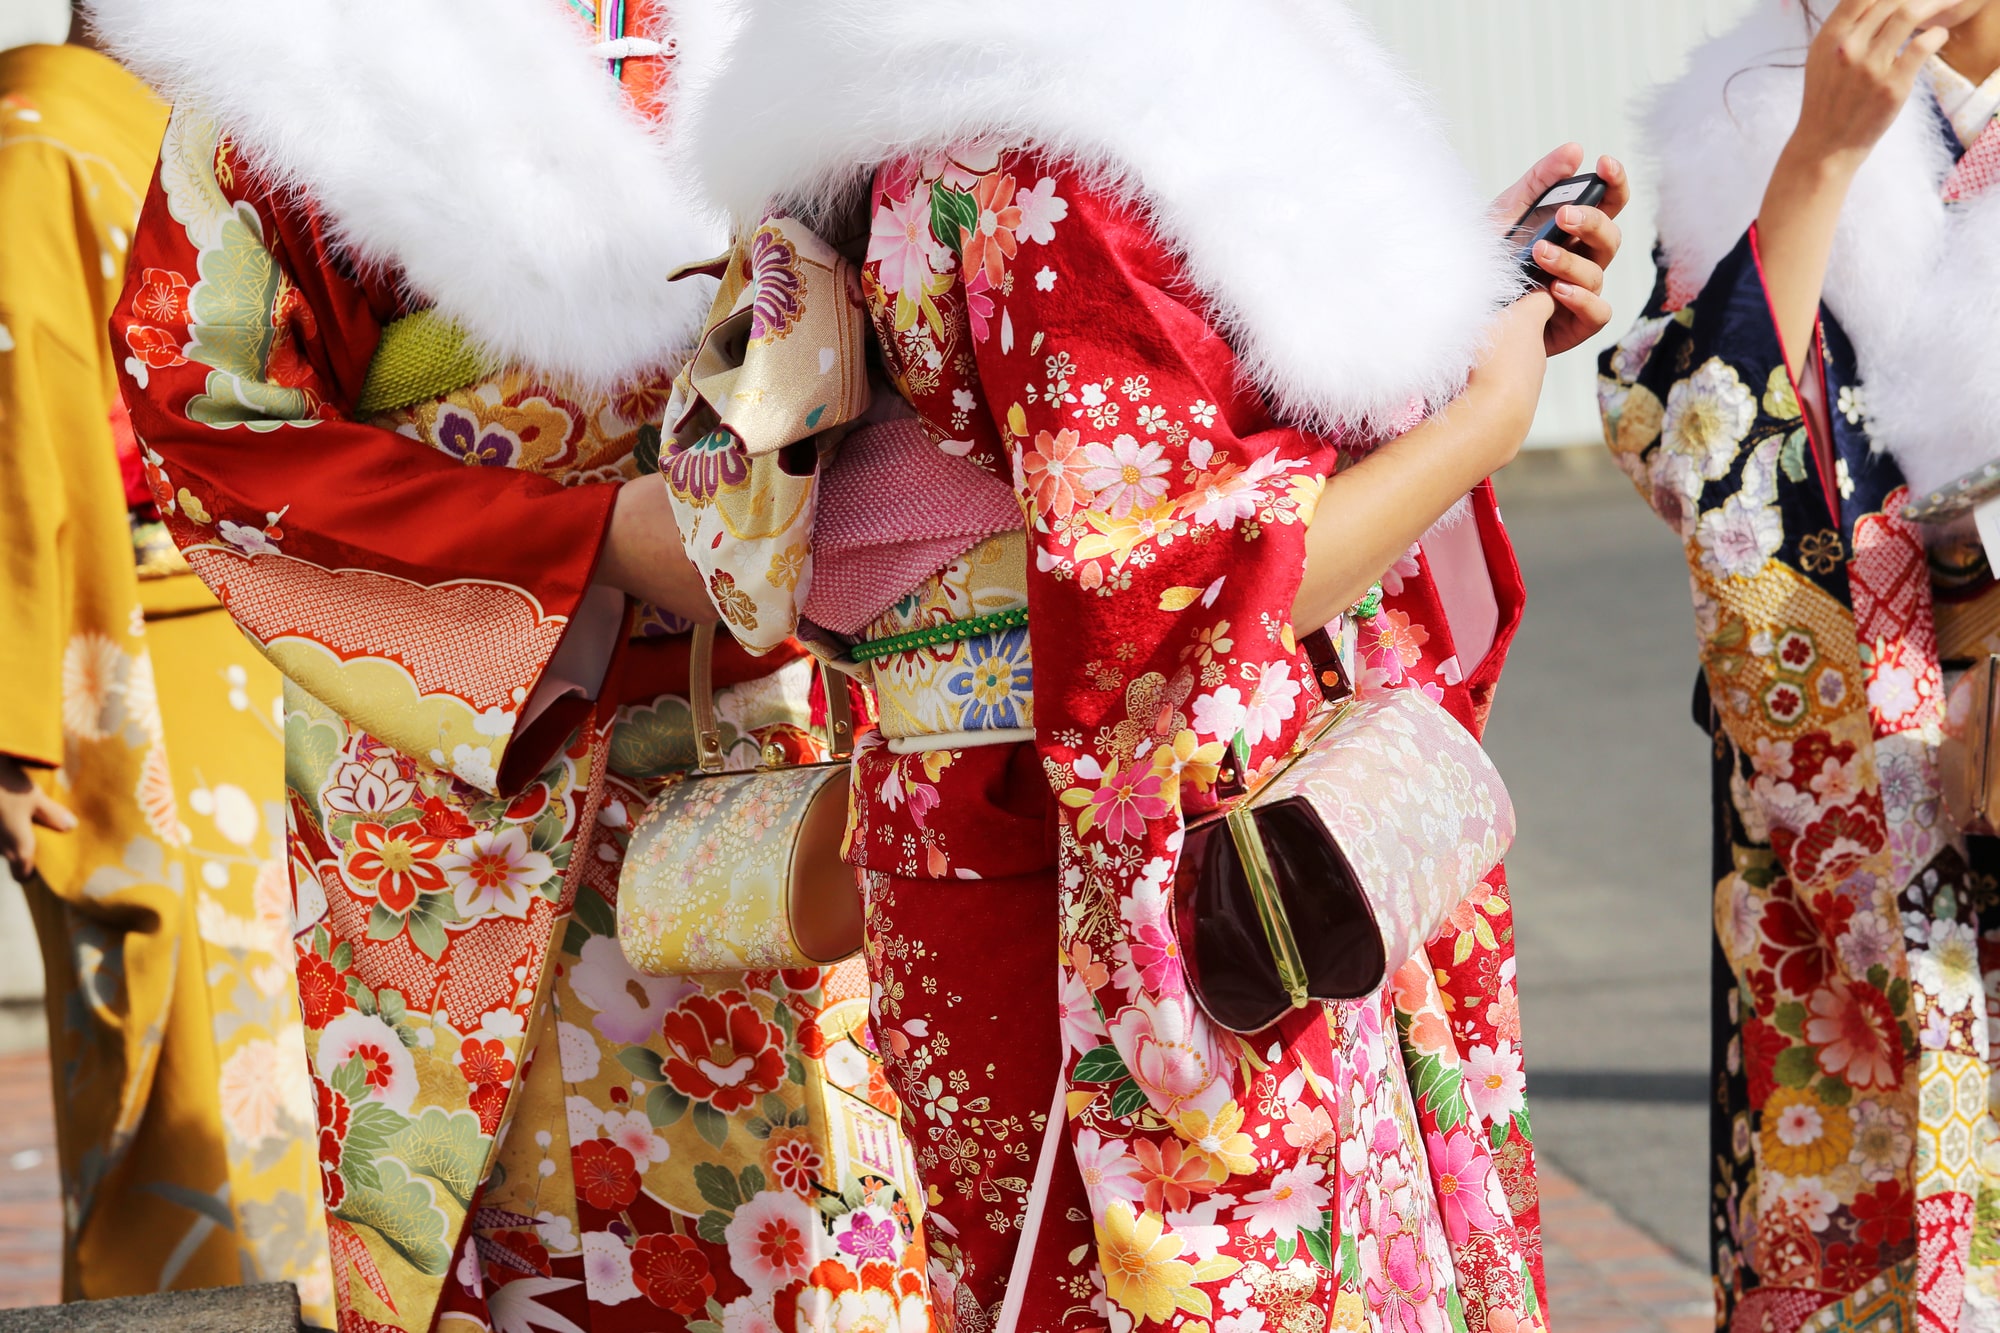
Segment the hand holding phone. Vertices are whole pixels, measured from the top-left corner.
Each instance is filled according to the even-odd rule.
[[[1560,210],[1565,206],[1596,207],[1606,199],[1608,185],[1601,176],[1592,173],[1571,177],[1554,184],[1527,210],[1508,233],[1508,242],[1514,249],[1522,272],[1533,284],[1546,285],[1554,281],[1534,259],[1536,246],[1544,240],[1567,249],[1573,249],[1577,240],[1562,228],[1559,221]]]

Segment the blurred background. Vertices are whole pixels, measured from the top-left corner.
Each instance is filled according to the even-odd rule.
[[[1531,443],[1537,448],[1500,477],[1501,498],[1521,552],[1531,600],[1488,736],[1519,806],[1520,836],[1511,860],[1536,1142],[1546,1158],[1685,1262],[1681,1304],[1629,1301],[1637,1321],[1592,1325],[1636,1329],[1703,1326],[1706,1258],[1706,1087],[1710,951],[1706,742],[1688,715],[1696,665],[1686,577],[1675,539],[1640,503],[1598,444],[1593,348],[1554,365]],[[1630,116],[1641,91],[1678,73],[1692,45],[1742,16],[1753,0],[1351,0],[1430,89],[1456,143],[1487,191],[1496,193],[1546,150],[1568,139],[1629,162],[1639,194],[1626,218],[1627,250],[1609,285],[1619,335],[1650,292],[1651,202]],[[0,1059],[30,1060],[44,1041],[38,953],[19,891],[0,868]],[[0,1136],[0,1262],[26,1277],[38,1226],[7,1203],[52,1197],[52,1131],[8,1115]],[[65,0],[0,0],[0,46],[63,39]],[[1572,1323],[1595,1299],[1574,1293],[1559,1307]],[[1548,1236],[1560,1248],[1555,1212]]]

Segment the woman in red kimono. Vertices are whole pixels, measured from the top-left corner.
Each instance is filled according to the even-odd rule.
[[[1606,322],[1596,291],[1617,231],[1594,209],[1572,219],[1595,259],[1549,259],[1565,281],[1498,314],[1516,290],[1487,215],[1388,62],[1337,6],[1159,4],[895,0],[860,11],[797,0],[752,0],[726,71],[692,110],[693,153],[742,232],[725,280],[745,284],[746,368],[813,323],[811,275],[849,256],[880,382],[865,411],[814,406],[803,421],[846,428],[811,502],[759,503],[797,480],[799,457],[699,413],[700,374],[679,386],[665,463],[687,547],[731,630],[754,648],[793,632],[870,666],[883,726],[857,760],[848,858],[865,873],[876,1027],[925,1180],[933,1300],[948,1328],[971,1329],[1525,1329],[1545,1326],[1507,899],[1497,873],[1422,957],[1364,1001],[1306,1008],[1250,1042],[1214,1028],[1189,995],[1167,913],[1187,813],[1209,806],[1227,741],[1242,733],[1258,766],[1285,751],[1305,719],[1311,675],[1296,640],[1384,582],[1361,639],[1370,688],[1424,688],[1476,728],[1520,608],[1520,582],[1483,479],[1519,448],[1547,355]],[[823,381],[858,359],[833,344],[770,384],[807,385],[809,403],[858,401]],[[1529,193],[1578,165],[1577,150],[1559,151],[1518,189]],[[1317,591],[1293,611],[1310,545]],[[1367,457],[1334,479],[1340,440]],[[751,516],[795,515],[749,534]]]
[[[652,8],[610,6],[593,32],[563,0],[483,0],[470,6],[299,0],[279,6],[106,0],[95,12],[105,36],[176,103],[112,332],[153,492],[176,542],[254,644],[283,670],[295,947],[341,1331],[754,1328],[779,1320],[790,1262],[808,1241],[829,1251],[828,1273],[906,1266],[919,1291],[889,1302],[900,1315],[926,1320],[896,1107],[869,1048],[863,966],[665,978],[635,972],[618,945],[614,907],[625,846],[649,796],[694,759],[685,638],[654,606],[700,611],[652,460],[668,359],[697,324],[704,300],[666,274],[722,242],[688,203],[641,108],[664,63]],[[736,763],[803,742],[811,668],[795,647],[759,663],[728,653],[717,670],[725,740]],[[683,62],[699,45],[677,14]]]

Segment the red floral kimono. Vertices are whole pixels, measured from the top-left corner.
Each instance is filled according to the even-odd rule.
[[[294,950],[318,1115],[317,1140],[342,1331],[793,1328],[809,1272],[827,1297],[813,1315],[927,1326],[923,1245],[915,1238],[897,1108],[872,1049],[863,966],[692,977],[641,976],[619,948],[615,906],[625,846],[648,799],[694,760],[685,639],[592,582],[618,483],[639,475],[665,395],[647,381],[613,394],[580,394],[519,366],[436,382],[439,356],[409,355],[406,274],[355,262],[333,217],[247,156],[200,108],[175,112],[112,329],[152,492],[179,547],[256,646],[288,675],[285,715]],[[794,648],[754,663],[733,649],[717,658],[718,709],[733,763],[755,763],[767,742],[804,754],[811,669]],[[599,683],[570,654],[593,625],[616,647]],[[433,380],[428,391],[383,389],[398,376]]]
[[[1429,949],[1366,1001],[1310,1007],[1250,1041],[1214,1028],[1189,995],[1168,912],[1186,813],[1208,806],[1227,738],[1243,733],[1259,766],[1286,750],[1309,714],[1312,676],[1285,616],[1302,575],[1303,538],[1337,448],[1277,421],[1189,288],[1188,272],[1135,210],[1060,157],[971,146],[875,170],[860,284],[883,367],[935,446],[1007,483],[1021,503],[1025,527],[984,541],[906,596],[858,637],[877,641],[1025,606],[1027,624],[869,656],[885,726],[857,758],[849,859],[866,873],[875,1025],[925,1184],[932,1293],[939,1315],[960,1329],[1009,1328],[1525,1328],[1542,1326],[1538,1236],[1505,881],[1497,871]],[[1521,602],[1519,576],[1487,488],[1472,504],[1501,604],[1503,630],[1483,661],[1461,667],[1421,550],[1389,573],[1387,602],[1360,636],[1371,688],[1425,688],[1472,728],[1482,723]],[[749,621],[766,558],[705,537],[690,544],[727,618]],[[769,223],[743,253],[774,301],[789,290],[779,231]],[[668,475],[689,478],[716,446],[713,433],[669,450]]]

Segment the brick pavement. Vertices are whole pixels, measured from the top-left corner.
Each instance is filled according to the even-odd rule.
[[[1708,1281],[1666,1248],[1624,1220],[1545,1160],[1542,1167],[1543,1227],[1555,1333],[1705,1333],[1713,1327]],[[42,1051],[0,1056],[0,1308],[53,1302],[60,1294],[59,1226],[60,1212],[47,1058]]]
[[[61,1291],[60,1236],[61,1214],[48,1060],[43,1050],[0,1056],[0,1307],[53,1303]]]

